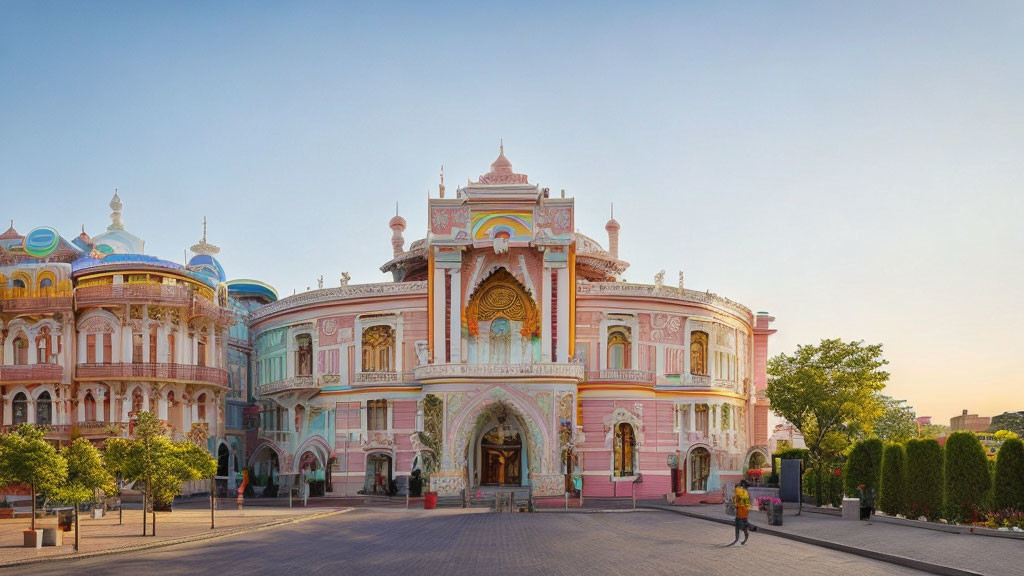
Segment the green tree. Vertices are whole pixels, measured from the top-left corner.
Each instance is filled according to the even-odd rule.
[[[992,417],[991,424],[988,430],[990,432],[995,432],[1001,430],[1006,430],[1014,432],[1020,436],[1024,436],[1024,411],[1008,412]]]
[[[152,504],[152,535],[156,536],[156,509],[171,503],[186,481],[212,477],[216,471],[216,461],[202,448],[190,442],[173,442],[166,437],[163,425],[152,413],[140,411],[132,439],[112,439],[107,442],[105,458],[108,469],[112,472],[121,474],[126,481],[143,484],[144,505],[143,516],[143,535],[146,531],[146,502]]]
[[[882,461],[881,484],[879,495],[879,508],[889,515],[907,514],[907,475],[904,449],[902,445],[890,442],[885,448]]]
[[[911,439],[905,446],[907,461],[907,498],[908,514],[915,518],[923,516],[933,520],[939,518],[943,501],[943,449],[935,439]]]
[[[994,431],[993,435],[998,442],[1001,443],[1011,439],[1019,439],[1020,435],[1015,432],[1008,430],[1001,430]]]
[[[921,426],[917,437],[924,438],[936,438],[949,436],[950,430],[949,426],[937,424],[928,424],[930,425]]]
[[[918,436],[918,428],[914,409],[902,401],[897,401],[888,396],[880,395],[879,399],[882,405],[882,413],[873,425],[873,433],[886,442],[904,443],[908,440]]]
[[[861,485],[870,488],[876,495],[880,487],[881,470],[883,457],[883,442],[877,438],[869,438],[857,442],[848,455],[845,467],[845,490],[847,495],[859,495]]]
[[[983,506],[991,486],[991,477],[985,449],[973,432],[965,431],[953,432],[947,439],[945,446],[944,479],[944,510],[947,521],[963,523],[972,519]]]
[[[823,339],[819,345],[799,346],[793,356],[781,354],[771,359],[768,366],[769,382],[766,390],[772,410],[796,426],[802,433],[809,452],[809,459],[818,476],[814,495],[817,502],[822,500],[823,474],[846,450],[852,438],[864,433],[877,418],[881,410],[878,394],[884,387],[890,375],[881,368],[888,362],[882,359],[882,345],[866,345],[862,342],[844,342],[838,339]]]
[[[31,424],[22,424],[12,432],[0,435],[0,452],[3,456],[0,460],[0,477],[10,483],[23,483],[30,486],[32,493],[32,510],[31,529],[36,530],[36,492],[52,494],[67,478],[67,463],[54,447],[45,440],[43,430]]]
[[[56,495],[59,500],[74,504],[75,514],[75,537],[74,548],[77,552],[80,547],[80,540],[79,507],[81,503],[93,501],[96,497],[97,491],[102,490],[109,493],[113,490],[111,484],[112,478],[104,466],[100,453],[87,439],[79,437],[61,451],[61,455],[67,462],[67,480],[56,490]]]
[[[1004,441],[997,454],[996,467],[994,481],[994,504],[997,509],[1009,508],[1024,511],[1024,443],[1018,438],[1011,438]]]

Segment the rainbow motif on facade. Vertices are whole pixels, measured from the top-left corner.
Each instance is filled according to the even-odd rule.
[[[510,240],[520,240],[527,241],[532,239],[534,215],[532,211],[489,211],[473,214],[471,218],[472,237],[476,240],[488,240],[500,237],[506,237]]]

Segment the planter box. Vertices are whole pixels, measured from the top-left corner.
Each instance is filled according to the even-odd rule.
[[[768,524],[774,526],[779,526],[783,524],[783,506],[772,503],[769,503],[767,512],[768,516]]]
[[[14,514],[14,508],[0,508],[0,519],[13,518]]]
[[[42,546],[43,538],[43,534],[41,530],[25,530],[23,533],[24,542],[23,547],[40,549]]]
[[[63,546],[63,537],[64,533],[62,530],[54,529],[42,529],[42,546]]]
[[[100,519],[104,517],[104,510],[101,508],[94,508],[92,511],[92,518],[95,519]]]

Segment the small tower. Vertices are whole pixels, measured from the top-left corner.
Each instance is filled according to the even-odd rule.
[[[396,214],[389,222],[389,227],[393,230],[392,243],[394,257],[401,255],[404,251],[404,240],[403,233],[407,225],[407,221],[398,214],[398,207],[396,202]],[[442,194],[443,192],[443,183],[442,185]]]
[[[120,199],[116,188],[115,193],[110,202],[109,205],[112,211],[110,215],[112,223],[106,228],[111,231],[116,230],[124,230],[124,225],[121,219],[121,213],[123,205]]]
[[[619,255],[618,246],[620,225],[614,218],[614,208],[612,204],[611,211],[611,218],[606,224],[605,228],[608,235],[608,249],[609,253],[613,258],[618,259]]]
[[[439,193],[439,197],[443,199],[445,196],[444,172],[444,167],[445,166],[441,165],[440,174]]]

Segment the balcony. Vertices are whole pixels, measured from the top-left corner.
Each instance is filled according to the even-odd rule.
[[[64,367],[58,364],[31,364],[27,365],[6,365],[0,366],[0,382],[7,384],[27,384],[60,383],[63,378]]]
[[[78,307],[94,305],[134,303],[143,304],[157,304],[173,306],[186,306],[191,303],[192,295],[187,286],[151,283],[142,283],[138,284],[118,284],[91,286],[75,289],[75,302]]]
[[[39,314],[69,311],[72,309],[72,295],[62,295],[60,296],[44,296],[17,298],[6,298],[0,301],[0,310],[7,313],[16,314]]]
[[[45,438],[51,440],[68,440],[74,431],[77,435],[95,439],[119,436],[122,432],[123,425],[115,422],[94,421],[72,424],[64,424],[60,425],[48,424],[38,426],[43,430]],[[0,433],[11,432],[21,425],[0,426]]]
[[[194,317],[205,317],[212,320],[219,325],[227,326],[234,325],[236,318],[234,311],[220,306],[197,295],[194,299],[192,304],[191,315]]]
[[[656,380],[656,374],[651,371],[628,369],[606,369],[608,370],[593,371],[587,372],[587,382],[601,382],[632,383],[653,386]]]
[[[266,383],[258,384],[255,388],[255,394],[258,398],[286,392],[314,392],[320,389],[320,382],[312,376],[296,376]]]
[[[576,363],[524,363],[522,364],[435,364],[416,367],[414,374],[415,379],[425,384],[448,381],[481,380],[500,380],[505,381],[521,379],[526,380],[565,381],[578,382],[584,379],[584,365]]]
[[[413,383],[415,379],[413,372],[361,372],[355,374],[355,381],[354,385],[394,385],[406,383]]]
[[[732,380],[716,379],[706,375],[688,374],[680,376],[679,386],[686,388],[708,389],[712,390],[716,389],[720,390],[739,391],[738,382]]]
[[[212,367],[192,365],[167,363],[111,363],[109,364],[79,364],[76,368],[76,379],[82,381],[100,381],[113,380],[130,381],[134,380],[151,381],[169,380],[228,387],[228,374],[226,370]]]

